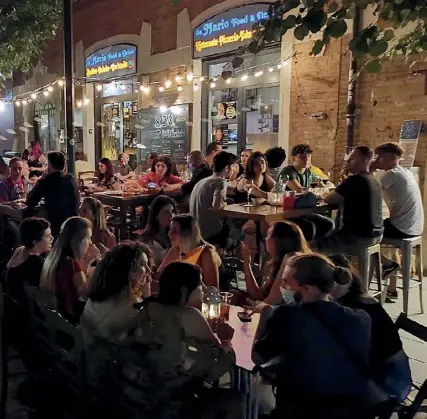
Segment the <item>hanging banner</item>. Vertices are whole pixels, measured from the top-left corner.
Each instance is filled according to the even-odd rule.
[[[127,75],[136,73],[136,65],[137,47],[129,44],[118,44],[98,50],[86,58],[86,67],[85,71],[86,77],[96,78],[102,80],[108,79],[114,77],[121,77]]]
[[[201,58],[213,55],[220,54],[236,50],[243,45],[247,45],[253,37],[253,25],[264,19],[268,19],[268,9],[270,4],[260,3],[239,7],[222,13],[206,21],[193,30],[194,58]]]

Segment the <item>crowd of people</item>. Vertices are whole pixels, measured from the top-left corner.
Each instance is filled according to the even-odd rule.
[[[119,190],[127,182],[136,182],[144,189],[157,196],[149,206],[143,231],[135,241],[124,240],[119,243],[107,227],[105,209],[96,198],[88,196],[81,203],[77,182],[66,170],[65,156],[59,152],[49,152],[46,159],[37,145],[32,143],[27,160],[15,158],[10,161],[10,175],[0,182],[0,201],[12,201],[21,197],[32,173],[36,180],[26,198],[27,205],[34,208],[43,198],[47,219],[31,217],[19,224],[19,245],[8,262],[4,275],[5,287],[15,301],[25,302],[25,286],[35,287],[60,314],[73,324],[80,324],[89,336],[122,343],[148,345],[162,365],[155,371],[173,383],[181,374],[179,397],[173,400],[181,415],[190,410],[194,394],[212,408],[217,417],[241,418],[241,410],[231,403],[211,402],[222,397],[213,390],[206,393],[205,382],[217,380],[234,366],[235,358],[232,344],[233,328],[222,322],[214,332],[201,313],[203,293],[209,287],[231,290],[222,279],[225,269],[222,257],[225,249],[233,248],[241,259],[246,291],[232,289],[234,303],[248,312],[260,312],[260,320],[252,350],[253,361],[259,366],[277,359],[273,365],[276,394],[276,414],[290,418],[326,417],[334,419],[371,418],[375,408],[391,400],[402,401],[409,393],[411,377],[407,358],[394,324],[379,302],[365,293],[365,281],[344,255],[349,246],[379,244],[383,237],[394,238],[414,237],[423,234],[424,217],[420,191],[411,172],[399,165],[404,150],[396,143],[382,144],[374,151],[365,146],[356,146],[345,163],[337,188],[331,186],[330,176],[311,164],[313,151],[307,143],[293,146],[290,165],[283,167],[286,151],[277,146],[265,153],[244,149],[239,159],[213,141],[205,153],[193,151],[187,156],[187,169],[191,174],[190,180],[178,176],[174,162],[167,156],[150,154],[147,159],[148,171],[139,177],[129,163],[129,155],[121,153],[117,168],[106,157],[99,161],[96,191],[108,189]],[[326,204],[340,208],[341,222],[336,224],[331,218],[315,214],[262,226],[267,262],[263,267],[261,284],[254,273],[254,223],[223,218],[214,222],[208,210],[222,208],[232,200],[237,203],[268,201],[277,184],[292,193],[303,196],[319,181],[328,186],[320,198]],[[176,201],[167,193],[178,193],[187,198],[188,212],[180,214]],[[385,275],[392,275],[399,267],[399,259],[384,259]],[[382,221],[383,196],[390,211],[390,217]],[[390,298],[398,296],[394,279],[389,288]],[[158,394],[159,399],[171,406],[167,394]],[[386,172],[379,180],[375,174],[378,169]],[[47,166],[42,176],[38,175],[46,160]]]

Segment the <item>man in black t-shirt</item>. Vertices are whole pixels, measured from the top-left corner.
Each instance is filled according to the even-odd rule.
[[[344,251],[346,246],[361,245],[373,245],[381,242],[383,231],[382,204],[382,191],[380,182],[368,171],[373,158],[373,151],[365,146],[358,146],[352,152],[346,164],[346,169],[351,175],[338,186],[336,190],[323,197],[326,204],[342,206],[343,216],[341,228],[332,232],[329,236],[314,242],[313,247],[321,251]]]

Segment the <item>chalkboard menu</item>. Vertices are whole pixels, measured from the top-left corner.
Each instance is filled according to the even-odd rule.
[[[420,120],[405,120],[402,125],[401,130],[400,139],[403,140],[414,140],[418,139],[420,132],[421,127],[422,125],[422,121]]]
[[[401,127],[400,140],[400,144],[404,150],[403,158],[400,162],[401,165],[405,167],[412,167],[414,163],[420,132],[422,125],[422,120],[404,120]]]
[[[166,110],[160,108],[156,108],[139,110],[138,114],[141,127],[140,134],[140,143],[146,147],[143,151],[142,158],[144,161],[149,153],[153,152],[170,156],[177,164],[182,164],[186,162],[186,156],[189,151],[189,132],[188,128],[189,122],[189,104],[177,105],[172,106]]]

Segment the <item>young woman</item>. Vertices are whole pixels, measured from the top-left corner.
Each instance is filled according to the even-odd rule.
[[[287,254],[294,253],[309,254],[311,251],[300,228],[296,224],[286,221],[274,223],[268,230],[266,240],[266,249],[271,259],[267,263],[264,271],[265,275],[263,284],[259,286],[252,271],[251,262],[251,255],[247,246],[242,242],[242,250],[243,264],[248,295],[253,300],[257,300],[267,304],[272,305],[280,303],[282,299],[282,295],[280,290],[281,282],[281,266]],[[257,304],[255,301],[252,309],[257,312]],[[264,307],[261,304],[259,308]]]
[[[29,153],[28,149],[26,149],[22,152],[21,157],[21,158],[23,165],[22,175],[26,178],[29,179],[30,170],[29,169],[28,163]]]
[[[402,343],[398,332],[392,320],[381,304],[374,298],[364,292],[363,280],[358,272],[346,257],[341,254],[335,254],[329,256],[334,264],[350,270],[352,274],[351,281],[342,283],[336,282],[333,297],[343,305],[350,308],[363,310],[370,316],[372,324],[371,331],[372,346],[371,347],[371,369],[376,382],[392,397],[396,399],[400,402],[405,400],[411,388],[411,373],[409,365],[408,358],[403,350]]]
[[[129,241],[125,241],[108,252],[97,267],[89,287],[88,298],[80,323],[96,335],[112,339],[122,339],[132,327],[138,312],[133,306],[145,295],[144,290],[148,277],[151,272],[151,260],[150,249],[143,244]]]
[[[241,165],[243,166],[244,170],[246,170],[247,162],[252,153],[252,150],[248,149],[243,149],[240,156]]]
[[[169,236],[172,246],[168,254],[159,268],[159,272],[166,267],[169,263],[179,260],[185,261],[197,265],[201,268],[204,286],[212,286],[218,289],[219,283],[219,268],[221,265],[221,260],[214,247],[204,241],[201,237],[200,230],[197,223],[192,216],[185,214],[176,216],[172,219]]]
[[[114,175],[115,174],[114,167],[110,159],[106,158],[101,158],[98,164],[98,178],[96,190],[101,191],[107,189],[120,190],[120,184]]]
[[[346,419],[367,418],[372,407],[387,400],[386,396],[369,385],[371,381],[369,374],[370,367],[369,360],[371,345],[371,322],[369,316],[361,310],[352,310],[330,300],[330,294],[334,287],[335,281],[345,282],[350,280],[351,274],[348,269],[337,267],[325,256],[318,254],[306,254],[288,258],[285,263],[282,286],[284,296],[289,295],[288,300],[293,299],[295,303],[280,306],[275,309],[268,305],[262,310],[252,352],[252,357],[255,363],[261,365],[279,356],[280,361],[277,365],[277,377],[276,408],[278,417],[297,418],[320,417],[334,419]],[[366,370],[360,366],[366,364]]]
[[[175,201],[168,197],[163,195],[156,197],[149,209],[147,225],[139,240],[149,245],[153,253],[155,266],[160,266],[171,246],[169,235],[171,221],[177,210]]]
[[[273,188],[275,183],[269,174],[265,157],[261,152],[257,151],[249,156],[246,164],[245,175],[238,183],[235,198],[235,202],[245,202],[247,199],[247,193],[244,186],[249,183],[253,184],[251,195],[254,198],[260,198],[267,199],[268,197],[267,192],[270,192]]]
[[[108,230],[106,220],[104,209],[100,201],[91,197],[89,197],[84,199],[79,212],[80,217],[85,218],[91,222],[92,226],[92,243],[97,246],[101,253],[104,254],[115,246],[116,242],[115,236]]]
[[[141,179],[141,183],[145,186],[145,185],[154,184],[157,188],[162,189],[165,191],[172,191],[180,189],[183,182],[179,177],[172,174],[172,160],[167,156],[161,155],[156,157],[153,161],[151,169],[151,173],[147,174]]]
[[[28,166],[30,171],[29,178],[38,177],[42,176],[45,171],[45,166],[47,161],[41,149],[40,143],[36,141],[31,141],[28,150]]]
[[[152,152],[147,155],[147,159],[146,161],[148,168],[146,171],[146,175],[147,174],[151,173],[151,170],[153,162],[156,157],[158,157],[158,154],[153,152]]]
[[[135,335],[136,340],[154,352],[144,356],[150,360],[146,368],[155,368],[156,374],[150,375],[154,380],[144,381],[140,384],[148,386],[148,394],[158,388],[155,399],[146,400],[149,406],[164,403],[171,409],[176,409],[174,417],[203,417],[195,411],[212,408],[213,395],[209,404],[205,399],[206,392],[202,381],[213,381],[218,379],[232,367],[235,358],[231,342],[234,330],[227,324],[221,324],[217,331],[217,338],[200,312],[196,309],[188,306],[188,302],[195,297],[201,298],[201,272],[199,267],[183,262],[173,262],[164,268],[159,277],[159,291],[158,295],[144,301],[143,307],[138,316],[138,323]],[[242,417],[234,412],[226,411],[226,407],[219,399],[215,409],[223,410],[214,418],[237,418]],[[142,397],[148,397],[144,390]],[[145,402],[138,396],[138,402]]]
[[[86,298],[87,290],[87,283],[86,276],[91,265],[95,260],[99,260],[101,256],[99,251],[95,246],[91,244],[92,228],[91,222],[81,217],[70,217],[63,225],[58,238],[51,252],[46,259],[42,271],[40,282],[40,289],[56,296],[57,302],[59,312],[69,319],[75,321],[80,317],[82,310],[82,304],[79,304],[79,298]]]
[[[50,252],[53,241],[49,222],[42,218],[31,217],[22,221],[19,227],[19,235],[22,246],[15,250],[14,254],[7,264],[6,282],[8,291],[16,301],[23,301],[23,285],[24,281],[36,287],[39,286],[41,272],[43,267],[44,259],[43,255]]]

